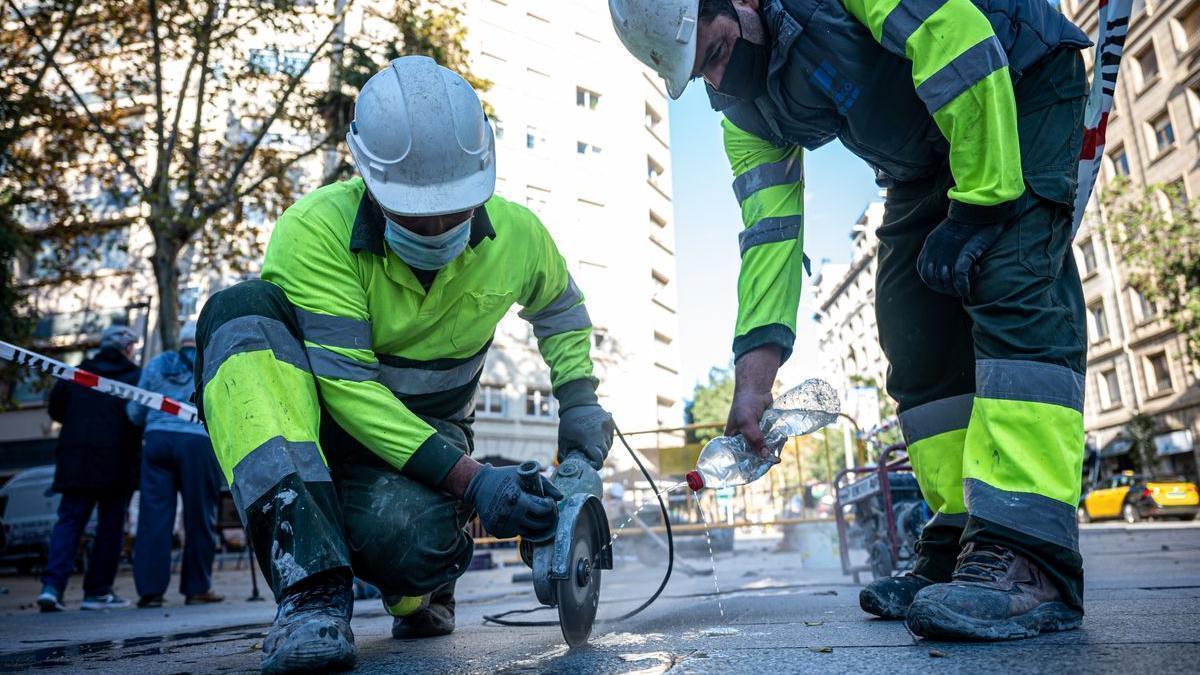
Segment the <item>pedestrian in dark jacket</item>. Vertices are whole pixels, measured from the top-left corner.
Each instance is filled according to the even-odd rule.
[[[132,421],[145,429],[140,485],[139,514],[134,550],[134,576],[141,608],[161,607],[170,579],[172,541],[178,493],[182,496],[185,539],[182,558],[180,588],[188,605],[219,602],[224,598],[211,589],[211,573],[216,547],[216,522],[221,476],[210,440],[203,426],[130,401],[125,410]],[[138,386],[180,401],[188,400],[195,388],[193,374],[196,350],[194,322],[187,322],[180,332],[180,350],[164,352],[150,361],[142,372]]]
[[[52,489],[61,494],[57,522],[53,530],[47,564],[42,578],[43,588],[37,602],[42,611],[60,611],[65,609],[62,599],[84,529],[94,509],[98,511],[97,527],[84,580],[84,598],[81,608],[86,610],[126,607],[129,603],[115,595],[112,589],[121,550],[126,511],[131,494],[137,488],[141,437],[141,430],[126,418],[122,399],[70,382],[58,381],[52,390],[49,402],[49,416],[62,424],[58,440],[55,478]],[[117,325],[104,330],[99,351],[80,365],[81,369],[113,380],[135,385],[141,371],[131,360],[138,336],[126,326]]]

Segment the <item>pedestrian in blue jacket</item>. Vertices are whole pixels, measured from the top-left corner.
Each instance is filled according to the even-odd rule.
[[[139,516],[134,551],[134,575],[140,608],[161,607],[170,579],[171,555],[177,496],[182,495],[184,536],[180,589],[188,605],[220,602],[225,598],[212,590],[211,570],[216,548],[216,522],[221,476],[208,435],[202,426],[131,401],[125,410],[135,424],[145,427],[140,486]],[[142,372],[139,386],[180,401],[187,401],[194,390],[195,324],[189,321],[181,330],[179,350],[164,352],[150,361]]]

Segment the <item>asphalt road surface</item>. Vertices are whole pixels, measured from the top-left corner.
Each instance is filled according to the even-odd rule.
[[[1082,630],[1001,644],[937,643],[914,639],[901,623],[873,620],[857,608],[857,587],[837,570],[805,568],[796,553],[777,551],[778,539],[741,537],[735,552],[717,555],[715,577],[676,573],[662,598],[643,614],[621,623],[598,623],[588,647],[568,651],[557,628],[513,628],[484,625],[482,615],[536,605],[530,583],[511,581],[523,566],[468,573],[458,585],[458,630],[450,637],[401,643],[390,638],[390,621],[378,601],[358,601],[353,625],[360,653],[358,672],[405,673],[492,673],[929,672],[1016,673],[1195,672],[1200,656],[1200,524],[1088,525],[1081,538],[1087,575],[1087,616]],[[77,611],[79,578],[73,578],[66,613],[41,614],[31,605],[37,582],[13,577],[0,578],[10,593],[0,597],[0,671],[163,673],[257,672],[262,640],[273,614],[272,602],[245,602],[249,587],[247,571],[227,567],[217,575],[217,585],[230,599],[221,605],[186,607],[175,594],[161,610]],[[644,565],[628,557],[602,579],[600,616],[614,616],[639,604],[656,586],[665,564]],[[693,546],[686,562],[698,568],[710,568],[707,550]],[[133,597],[132,581],[123,573],[117,591]],[[528,618],[555,618],[552,610]]]

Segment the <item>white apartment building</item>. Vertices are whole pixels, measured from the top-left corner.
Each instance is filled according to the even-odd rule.
[[[617,40],[604,3],[557,0],[468,0],[462,9],[473,71],[494,84],[482,97],[491,106],[497,139],[498,193],[537,212],[554,237],[586,299],[595,329],[593,356],[601,382],[599,396],[625,432],[682,424],[667,98],[657,77],[630,57]],[[35,295],[41,317],[35,346],[75,364],[109,323],[126,323],[146,333],[151,352],[157,346],[150,308],[139,306],[151,299],[154,278],[146,261],[149,233],[116,229],[87,280],[70,286],[40,289]],[[538,355],[532,333],[513,311],[498,328],[477,399],[476,456],[549,462],[555,456],[557,418],[547,370]],[[0,415],[0,469],[51,461],[56,430],[44,413],[41,391],[21,391],[22,409]],[[304,61],[326,23],[309,35],[282,35],[247,43],[243,53],[222,55],[226,68],[256,67],[286,69]],[[236,282],[239,277],[197,269],[181,281],[181,318],[195,317],[209,293]],[[365,2],[355,4],[344,20],[347,41],[359,32],[385,30]],[[301,192],[319,182],[322,160],[317,156],[302,166]],[[210,122],[214,133],[236,133],[241,127],[235,116]],[[319,59],[305,78],[319,83],[328,80],[328,59]],[[286,131],[273,128],[269,143],[289,144]],[[271,222],[264,222],[258,235],[269,237]],[[238,94],[235,90],[228,110],[236,111]],[[624,453],[613,452],[614,460],[629,463]],[[654,435],[630,438],[653,444]]]
[[[1074,245],[1087,305],[1089,349],[1084,423],[1092,446],[1119,466],[1128,447],[1122,430],[1136,411],[1155,416],[1159,471],[1197,478],[1198,452],[1195,441],[1200,429],[1200,368],[1185,358],[1184,340],[1146,299],[1129,286],[1127,276],[1112,239],[1100,225],[1102,216],[1094,197]],[[1136,0],[1111,114],[1098,191],[1117,174],[1129,176],[1135,186],[1175,184],[1193,202],[1200,194],[1200,0]],[[1063,0],[1063,13],[1093,37],[1097,35],[1097,11],[1094,3]],[[1085,55],[1090,74],[1093,53]]]

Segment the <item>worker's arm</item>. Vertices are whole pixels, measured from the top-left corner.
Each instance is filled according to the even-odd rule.
[[[531,211],[507,203],[502,207],[507,217],[527,219],[524,230],[529,234],[530,243],[527,262],[527,276],[519,301],[523,308],[518,314],[531,324],[542,357],[551,370],[551,383],[560,411],[580,405],[597,403],[595,392],[597,381],[593,376],[593,365],[590,355],[592,324],[585,305],[583,295],[567,271],[566,263],[546,229]]]
[[[379,365],[372,347],[371,318],[357,260],[331,226],[304,210],[288,210],[278,221],[263,262],[262,278],[281,287],[295,307],[311,369],[316,378],[322,402],[335,421],[353,437],[404,474],[427,485],[439,487],[463,454],[436,435],[433,429],[413,413],[378,379]]]
[[[946,0],[942,2],[920,2],[912,0],[841,0],[848,11],[864,24],[885,49],[911,61],[913,84],[950,146],[950,167],[955,183],[947,195],[952,199],[949,217],[965,223],[988,224],[1004,221],[1015,215],[1016,201],[1024,192],[1014,92],[1006,54],[987,19],[971,0]]]
[[[725,149],[734,175],[733,189],[739,202],[744,228],[739,237],[741,261],[738,283],[738,308],[733,345],[735,360],[752,351],[767,346],[778,346],[781,361],[785,361],[791,353],[795,337],[797,313],[804,269],[803,242],[803,179],[802,150],[799,146],[782,148],[741,129],[725,118],[722,122]]]

